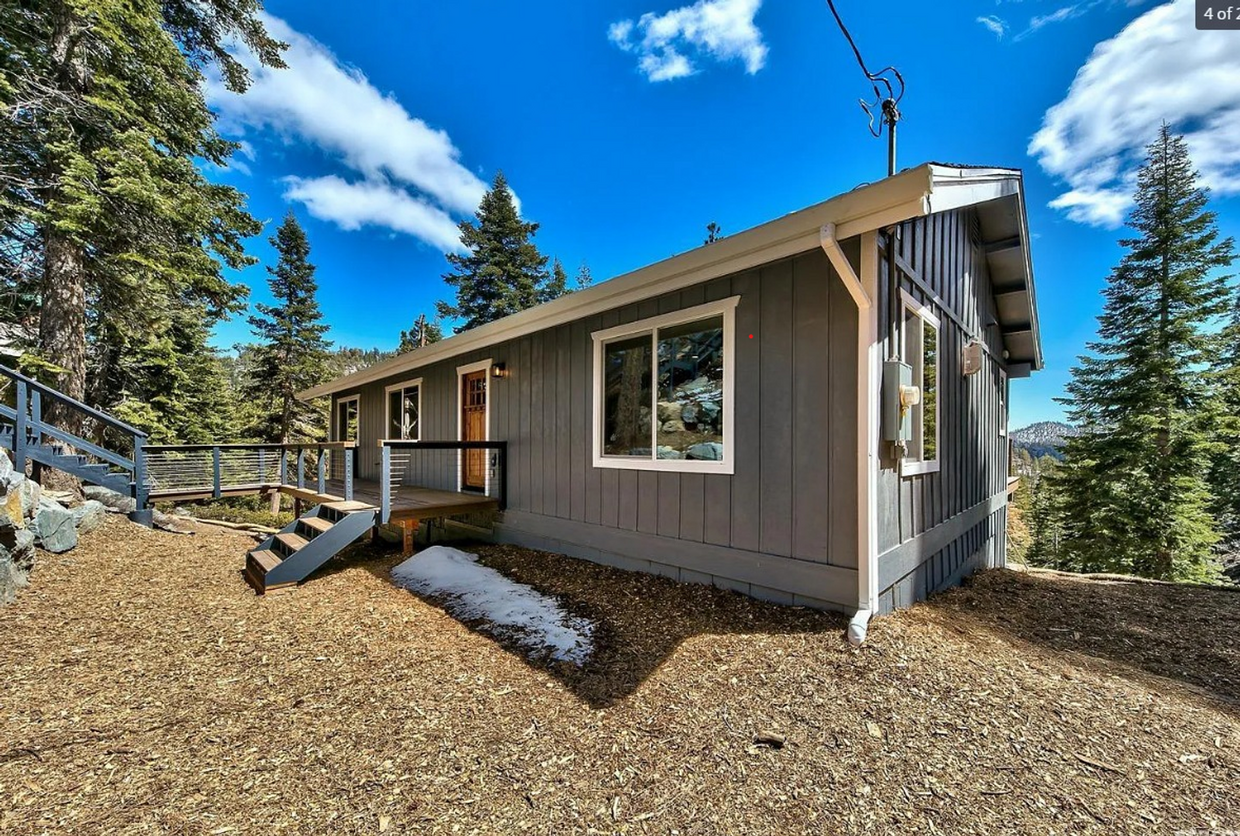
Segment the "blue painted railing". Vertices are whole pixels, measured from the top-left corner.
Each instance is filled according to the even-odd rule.
[[[131,496],[135,501],[134,520],[150,525],[151,520],[145,456],[147,433],[1,364],[0,375],[14,391],[12,406],[0,403],[0,442],[13,453],[14,465],[20,472],[31,461],[69,473],[81,479]],[[96,443],[44,420],[44,410],[51,402],[76,415],[76,419],[100,442]],[[105,447],[104,438],[121,439],[129,448],[126,452]]]

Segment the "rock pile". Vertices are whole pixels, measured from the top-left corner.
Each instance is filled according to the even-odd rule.
[[[102,523],[106,510],[102,503],[90,499],[71,509],[44,494],[40,484],[15,470],[7,454],[0,451],[0,604],[11,601],[19,589],[26,586],[35,562],[35,546],[53,553],[66,552],[77,545],[79,533],[91,530]]]

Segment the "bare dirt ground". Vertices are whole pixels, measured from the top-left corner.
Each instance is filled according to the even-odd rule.
[[[841,617],[756,603],[736,595],[508,547],[481,548],[484,561],[600,621],[600,648],[584,670],[531,663],[386,580],[397,557],[358,547],[291,593],[256,598],[239,577],[248,538],[205,526],[192,538],[152,532],[115,519],[65,556],[42,555],[33,586],[0,613],[0,833],[348,834],[353,833],[551,834],[1114,833],[1240,828],[1240,593],[996,572],[934,601],[874,622],[868,644],[856,651],[843,642]],[[782,748],[753,744],[767,730],[787,738]]]

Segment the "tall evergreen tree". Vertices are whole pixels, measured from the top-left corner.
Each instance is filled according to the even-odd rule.
[[[568,286],[568,277],[560,259],[556,257],[553,261],[550,277],[540,294],[540,301],[544,302],[553,300],[571,292]]]
[[[240,241],[260,228],[243,208],[243,197],[237,190],[206,181],[197,163],[225,165],[236,145],[220,138],[200,90],[206,67],[214,65],[228,88],[241,93],[248,84],[246,69],[230,53],[229,44],[240,40],[266,65],[281,66],[280,44],[269,37],[258,17],[259,0],[44,0],[0,3],[0,253],[19,301],[38,293],[40,362],[53,384],[79,400],[86,395],[88,309],[115,296],[186,301],[215,317],[238,308],[242,291],[225,281],[221,267],[240,268],[249,263]],[[141,306],[132,309],[129,345],[160,323],[148,321]],[[77,413],[63,414],[53,403],[50,417],[79,432]]]
[[[264,441],[284,443],[321,436],[323,411],[315,405],[298,400],[296,394],[325,380],[329,373],[327,366],[331,343],[324,339],[326,329],[316,298],[315,268],[309,261],[310,246],[303,229],[291,210],[270,241],[279,254],[277,265],[268,268],[271,293],[276,301],[275,305],[256,304],[259,315],[250,317],[249,321],[259,342],[254,351],[252,376],[247,385],[247,393],[256,402],[265,405],[264,419],[256,434]]]
[[[1167,580],[1208,579],[1218,572],[1211,550],[1220,536],[1210,509],[1212,498],[1205,476],[1213,453],[1211,385],[1205,369],[1218,342],[1210,324],[1226,311],[1227,278],[1219,273],[1233,261],[1232,239],[1221,240],[1206,191],[1199,186],[1184,140],[1164,125],[1138,175],[1135,206],[1128,223],[1137,236],[1120,241],[1128,251],[1109,277],[1098,336],[1073,372],[1065,405],[1082,434],[1067,441],[1063,469],[1056,481],[1064,523],[1062,558],[1069,568],[1087,571],[1118,571]]]
[[[580,290],[592,286],[593,282],[593,277],[588,263],[583,260],[578,269],[575,279],[576,290]]]
[[[401,332],[399,345],[397,350],[399,354],[407,353],[425,345],[429,345],[443,340],[442,328],[437,320],[429,320],[422,313],[409,330]]]
[[[462,221],[459,225],[462,242],[467,250],[465,254],[449,253],[446,258],[454,269],[442,278],[456,290],[456,303],[438,301],[437,308],[440,317],[464,321],[456,331],[464,331],[534,306],[548,299],[554,289],[547,268],[547,258],[540,253],[533,240],[540,224],[521,220],[504,175],[500,172],[483,198],[473,220]]]
[[[1219,523],[1227,549],[1234,551],[1240,544],[1240,289],[1234,292],[1228,319],[1220,333],[1220,344],[1212,369],[1218,394],[1216,425],[1220,442],[1211,465],[1210,480],[1215,499],[1213,509]]]

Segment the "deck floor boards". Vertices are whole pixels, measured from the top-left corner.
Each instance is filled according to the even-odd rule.
[[[480,494],[465,492],[457,492],[412,486],[400,486],[391,503],[391,520],[420,520],[497,510],[498,499]],[[317,491],[317,479],[307,479],[305,488],[298,488],[294,485],[258,484],[226,487],[222,491],[223,496],[233,496],[262,493],[276,488],[310,502],[341,501],[344,496],[344,485],[341,479],[327,479],[323,494]],[[353,499],[379,508],[381,504],[381,487],[379,482],[355,478]],[[193,489],[171,492],[154,492],[151,497],[153,501],[180,501],[211,498],[210,488],[206,490]]]

